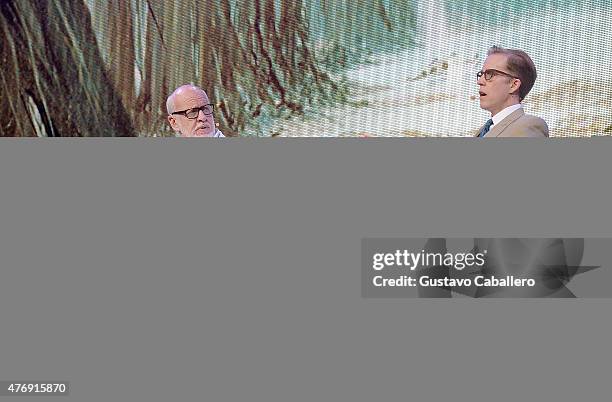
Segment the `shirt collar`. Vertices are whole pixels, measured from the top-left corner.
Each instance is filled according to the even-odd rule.
[[[515,111],[522,108],[522,106],[519,102],[519,104],[512,105],[507,107],[492,117],[493,122],[493,126],[499,123],[505,118],[511,114]]]

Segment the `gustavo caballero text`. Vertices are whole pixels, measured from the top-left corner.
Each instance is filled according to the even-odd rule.
[[[498,277],[491,275],[478,275],[473,278],[432,277],[425,275],[417,277],[402,275],[398,277],[388,278],[379,275],[373,277],[372,281],[374,286],[379,287],[414,287],[418,286],[425,287],[468,287],[472,286],[483,287],[531,287],[535,286],[536,282],[533,278],[521,278],[510,275],[502,277]]]

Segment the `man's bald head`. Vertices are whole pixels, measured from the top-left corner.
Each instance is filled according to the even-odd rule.
[[[214,135],[216,129],[213,115],[212,114],[212,107],[207,107],[210,103],[208,96],[204,90],[192,84],[188,84],[178,87],[167,99],[166,106],[168,114],[168,120],[173,129],[181,136],[191,137],[192,136],[206,137]],[[190,120],[183,112],[188,110],[201,108],[196,118]]]
[[[169,115],[177,111],[176,104],[176,99],[179,98],[179,101],[186,97],[199,94],[204,96],[208,99],[206,92],[202,89],[194,85],[190,84],[186,84],[177,88],[167,99],[166,106],[167,112]]]

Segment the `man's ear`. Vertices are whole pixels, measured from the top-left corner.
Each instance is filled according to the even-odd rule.
[[[518,92],[522,83],[520,79],[516,78],[517,79],[513,79],[513,82],[511,86],[511,91],[510,93],[514,95],[514,94],[518,94]]]
[[[173,130],[178,132],[179,130],[176,120],[172,115],[168,115],[168,117],[167,118],[169,123]]]

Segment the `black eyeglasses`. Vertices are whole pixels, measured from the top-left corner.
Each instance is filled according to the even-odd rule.
[[[501,75],[509,77],[514,79],[518,79],[518,77],[516,77],[502,71],[494,69],[488,69],[484,71],[479,71],[476,75],[478,80],[479,79],[483,76],[484,76],[486,81],[491,81],[495,75]]]
[[[197,108],[193,108],[186,110],[170,113],[173,115],[179,114],[184,116],[188,118],[189,119],[195,119],[198,117],[200,109],[205,115],[209,115],[213,114],[214,110],[214,105],[212,104],[208,104]]]

